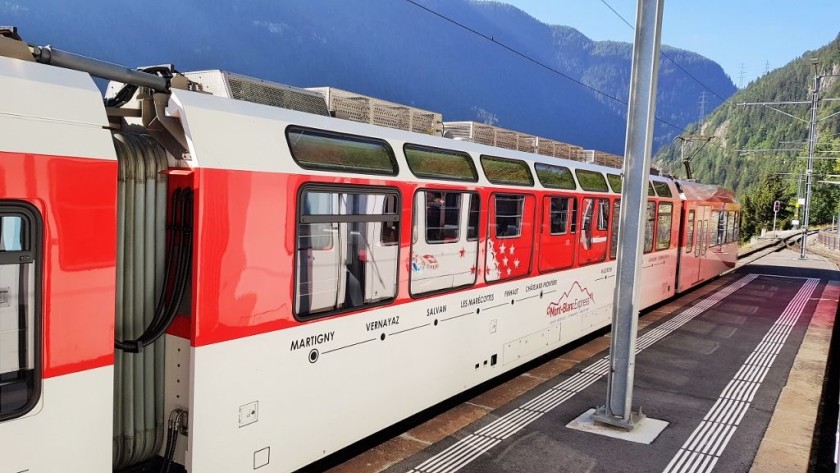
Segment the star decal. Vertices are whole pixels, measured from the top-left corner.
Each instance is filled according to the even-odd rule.
[[[508,267],[507,270],[507,275],[510,276],[512,271],[512,269]]]
[[[503,254],[505,253],[507,247],[506,246],[503,242],[502,245],[500,247],[500,253]]]
[[[518,268],[520,264],[520,260],[519,259],[515,259],[517,260],[514,260],[514,267],[517,268]]]
[[[462,248],[459,252],[460,258],[464,258],[465,256],[466,251],[465,248]]]
[[[507,266],[508,264],[508,258],[506,257],[504,258],[503,258],[502,262],[504,266]]]
[[[473,275],[475,275],[476,271],[476,267],[474,264],[470,269],[470,273]]]
[[[509,249],[509,254],[513,255],[515,250],[515,246],[513,245],[511,245]]]

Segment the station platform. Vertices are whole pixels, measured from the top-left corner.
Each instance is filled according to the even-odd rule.
[[[588,410],[604,404],[607,386],[609,334],[598,336],[581,345],[535,365],[507,381],[328,470],[332,473],[361,472],[415,473],[494,472],[808,472],[832,333],[840,295],[840,275],[834,262],[815,254],[801,261],[798,252],[783,250],[760,258],[640,317],[633,401],[650,418],[668,423],[650,442],[621,439],[593,432],[591,426],[576,420]]]

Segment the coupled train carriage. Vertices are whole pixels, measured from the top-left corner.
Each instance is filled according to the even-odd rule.
[[[621,177],[616,169],[365,124],[217,96],[201,89],[201,84],[163,67],[125,75],[80,61],[69,65],[66,52],[31,46],[8,34],[0,43],[0,472],[108,472],[136,465],[158,454],[172,459],[192,473],[295,470],[450,397],[609,324],[612,310]],[[715,186],[651,176],[642,277],[643,307],[657,303],[735,266],[740,208],[731,191]],[[91,77],[111,74],[122,83],[111,83],[105,102]]]

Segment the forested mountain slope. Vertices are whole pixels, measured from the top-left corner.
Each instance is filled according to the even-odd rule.
[[[721,184],[735,189],[745,205],[743,235],[747,236],[773,224],[772,202],[779,199],[784,206],[779,215],[781,225],[788,226],[797,216],[797,195],[804,197],[808,131],[810,104],[789,104],[765,106],[742,106],[737,104],[755,102],[810,101],[816,69],[821,76],[817,147],[810,224],[830,223],[840,204],[840,186],[818,182],[840,173],[836,151],[840,150],[840,113],[840,101],[827,100],[840,97],[840,35],[835,40],[819,49],[806,52],[798,59],[761,77],[733,96],[704,120],[688,127],[686,135],[714,136],[708,144],[694,143],[685,149],[685,157],[691,157],[692,176],[700,181]],[[662,148],[654,164],[678,176],[686,175],[680,160],[680,143]]]
[[[459,0],[416,0],[419,4],[494,39],[487,40],[404,0],[232,0],[221,2],[148,0],[140,2],[41,0],[37,4],[20,0],[0,0],[0,23],[16,25],[26,40],[130,66],[172,63],[180,70],[223,69],[302,87],[331,86],[443,113],[445,120],[488,120],[500,126],[623,155],[626,105],[597,94],[494,43],[502,43],[565,75],[627,101],[631,44],[593,41],[570,27],[546,25],[514,7],[500,2]],[[678,127],[657,126],[657,143],[667,143],[685,125],[697,119],[697,103],[704,89],[667,59],[662,62],[658,115]],[[724,98],[735,92],[735,86],[717,63],[688,51],[667,48],[669,56]],[[718,103],[709,95],[710,109]]]

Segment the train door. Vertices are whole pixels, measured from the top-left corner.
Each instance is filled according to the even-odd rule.
[[[576,197],[558,196],[545,196],[543,202],[540,236],[539,261],[538,270],[544,272],[568,268],[573,265],[575,256],[577,229],[577,201]]]
[[[580,265],[584,265],[604,261],[606,258],[608,247],[609,215],[609,200],[605,198],[588,198],[582,198],[582,210],[579,242],[578,261]]]
[[[697,238],[697,228],[698,224],[697,209],[693,208],[687,208],[692,204],[686,203],[686,207],[685,216],[681,227],[683,231],[679,248],[678,271],[677,281],[679,290],[691,287],[696,281],[695,277],[698,273],[699,260],[695,255],[695,241]]]
[[[297,255],[299,290],[297,296],[297,313],[311,313],[333,309],[338,306],[345,297],[344,268],[343,263],[346,259],[346,246],[342,243],[347,241],[347,224],[332,222],[314,222],[299,226]],[[347,204],[341,204],[338,193],[307,192],[303,195],[301,214],[304,218],[308,216],[331,215],[340,213],[339,209]]]
[[[487,245],[486,280],[491,281],[516,277],[527,275],[530,270],[530,263],[534,240],[533,227],[535,200],[533,196],[520,194],[493,194],[490,200],[489,213],[490,230]]]
[[[423,190],[415,194],[411,266],[411,293],[415,295],[454,288],[475,283],[477,269],[479,201],[478,194],[470,192]]]

